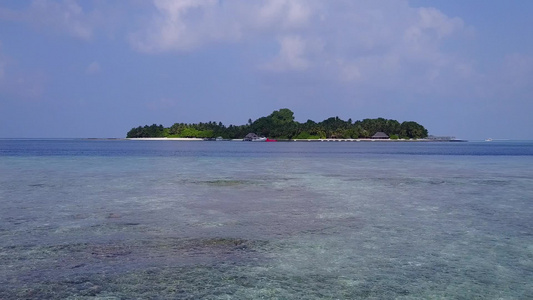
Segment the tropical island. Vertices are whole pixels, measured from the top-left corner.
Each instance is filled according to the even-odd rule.
[[[350,119],[345,121],[337,117],[331,117],[318,123],[311,120],[301,123],[294,120],[294,114],[290,109],[284,108],[273,112],[265,117],[261,117],[254,121],[250,119],[246,125],[232,125],[226,126],[220,122],[212,122],[191,124],[181,123],[176,123],[169,127],[155,124],[136,127],[131,129],[127,134],[127,138],[196,138],[211,139],[217,137],[225,139],[243,139],[247,134],[252,133],[273,139],[282,140],[304,139],[308,140],[317,139],[360,139],[371,138],[377,134],[384,134],[391,139],[422,139],[428,137],[428,131],[421,125],[413,121],[405,121],[401,123],[395,120],[380,118],[358,120],[354,122]]]

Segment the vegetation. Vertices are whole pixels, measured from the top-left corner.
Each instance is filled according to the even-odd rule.
[[[378,132],[384,132],[393,139],[427,138],[428,134],[427,130],[421,125],[412,121],[408,121],[401,123],[395,120],[379,118],[352,122],[351,118],[345,121],[337,117],[332,117],[318,123],[308,119],[305,123],[300,123],[294,120],[294,114],[290,109],[284,108],[253,121],[249,119],[247,125],[232,125],[226,126],[221,123],[212,122],[192,124],[176,123],[168,128],[155,124],[148,126],[132,128],[127,134],[127,138],[156,137],[213,138],[218,136],[228,139],[241,139],[251,132],[267,137],[277,139],[313,139],[336,138],[369,138]]]

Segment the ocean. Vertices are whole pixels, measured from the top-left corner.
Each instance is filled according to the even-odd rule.
[[[0,299],[533,299],[533,142],[507,141],[453,143],[449,142],[291,142],[266,143],[100,140],[7,140],[0,140]]]

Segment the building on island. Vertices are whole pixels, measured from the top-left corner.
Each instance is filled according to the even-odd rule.
[[[372,137],[372,139],[389,139],[389,136],[383,132],[379,132],[375,133]]]
[[[258,139],[260,137],[256,134],[254,133],[250,133],[248,134],[244,137],[243,141],[250,141]]]

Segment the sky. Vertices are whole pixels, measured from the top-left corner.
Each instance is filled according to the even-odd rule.
[[[452,136],[463,139],[533,139],[533,17],[533,1],[468,0],[363,0],[137,0],[123,1],[101,0],[0,0],[0,138],[55,138],[124,137],[130,129],[141,125],[208,122],[241,125],[282,108],[291,108],[297,121],[321,121],[330,117],[356,120],[381,117],[401,121],[415,121],[426,127],[430,134]]]

